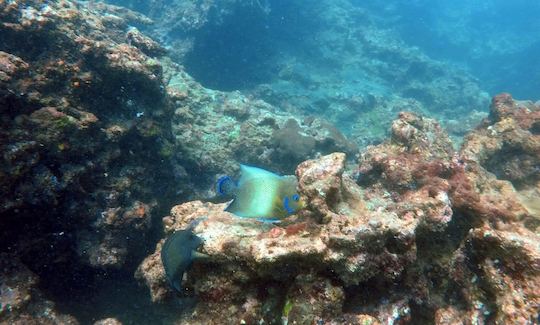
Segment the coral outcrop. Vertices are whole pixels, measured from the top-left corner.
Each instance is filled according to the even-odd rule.
[[[267,224],[240,218],[223,211],[225,205],[193,201],[176,206],[163,221],[166,233],[195,224],[194,232],[205,241],[200,250],[211,257],[206,263],[195,263],[184,284],[201,299],[187,322],[215,323],[219,320],[252,322],[259,319],[269,322],[286,321],[299,324],[318,322],[338,323],[361,318],[383,323],[428,321],[443,325],[449,321],[502,323],[518,320],[523,323],[534,321],[538,317],[540,262],[537,214],[532,213],[521,203],[519,195],[512,183],[499,179],[470,155],[474,141],[496,127],[503,111],[510,124],[534,129],[538,108],[530,103],[521,104],[502,94],[493,100],[491,118],[468,137],[461,152],[455,152],[446,134],[434,120],[403,111],[392,126],[392,137],[380,145],[368,148],[362,155],[357,169],[346,169],[345,154],[336,153],[301,163],[296,170],[300,193],[307,203],[306,209],[278,224]],[[140,265],[136,277],[148,286],[155,302],[174,299],[171,289],[167,287],[159,258],[160,243],[155,251]],[[528,131],[524,136],[532,149],[539,136]],[[491,135],[492,142],[504,142],[504,136]],[[527,151],[532,157],[536,157],[534,151]]]
[[[537,105],[526,101],[514,101],[509,94],[503,94],[494,98],[490,116],[478,129],[472,132],[466,137],[464,147],[462,151],[464,159],[474,161],[481,165],[500,179],[509,181],[518,188],[534,187],[540,180],[540,144],[538,140],[540,133],[540,112]]]
[[[345,139],[339,131],[324,121],[291,116],[266,103],[235,93],[226,93],[203,88],[167,57],[165,48],[140,31],[153,22],[145,16],[120,7],[90,2],[30,0],[0,2],[0,114],[0,242],[2,250],[18,256],[31,271],[51,282],[49,289],[58,290],[84,287],[108,272],[130,272],[146,252],[148,244],[153,244],[155,218],[172,205],[173,200],[205,196],[218,174],[235,172],[239,162],[267,166],[274,170],[292,173],[300,161],[338,150],[355,154],[356,147]],[[288,131],[289,121],[296,121],[297,128]]]
[[[277,81],[253,89],[252,95],[279,103],[279,107],[245,94],[205,89],[168,57],[171,51],[145,34],[153,20],[125,8],[92,2],[28,0],[0,2],[0,323],[116,324],[155,317],[166,322],[212,324],[235,323],[369,323],[538,323],[540,300],[540,105],[503,94],[493,98],[490,115],[467,136],[458,152],[438,122],[411,112],[401,112],[390,128],[390,137],[381,143],[384,127],[370,127],[397,110],[431,107],[449,115],[483,106],[484,96],[469,75],[457,73],[399,42],[394,36],[375,28],[362,10],[352,10],[345,2],[337,1],[330,11],[319,10],[322,2],[298,18],[306,22],[322,17],[327,21],[339,20],[332,31],[312,30],[326,46],[314,62],[281,61]],[[227,203],[214,203],[210,189],[219,175],[236,173],[239,163],[252,164],[285,174],[296,173],[305,209],[277,224],[242,219],[224,211]],[[185,45],[195,36],[209,36],[237,14],[257,11],[257,17],[277,17],[265,1],[198,1],[149,2],[154,10],[174,6],[185,19],[177,21],[175,14],[155,23],[154,35],[182,35]],[[159,254],[164,240],[156,222],[173,203],[178,203],[163,220],[165,235],[190,226],[204,242],[199,249],[210,258],[196,262],[183,280],[187,293],[200,299],[192,311],[167,284]],[[114,280],[129,282],[137,264],[135,278],[149,289],[151,301],[140,307],[154,316],[85,315],[64,300],[91,297]],[[481,114],[447,122],[461,132]],[[341,121],[357,139],[352,144],[329,120]],[[356,53],[352,63],[336,53]],[[366,148],[359,156],[357,145],[380,143]],[[173,56],[182,57],[182,50],[198,53],[187,45]],[[370,80],[364,83],[355,76],[364,73]],[[341,83],[357,86],[343,90]],[[345,65],[354,67],[354,71],[343,71]]]

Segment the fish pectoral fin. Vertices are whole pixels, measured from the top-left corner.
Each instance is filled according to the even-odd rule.
[[[195,260],[199,261],[203,260],[202,261],[210,259],[210,255],[205,254],[197,251],[193,251],[192,254],[192,258]]]

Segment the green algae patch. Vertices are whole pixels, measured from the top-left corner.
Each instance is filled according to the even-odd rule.
[[[293,302],[291,300],[287,299],[283,308],[282,315],[284,318],[288,318],[288,316],[293,307]]]

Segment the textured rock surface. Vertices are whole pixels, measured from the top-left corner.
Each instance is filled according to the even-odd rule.
[[[393,123],[391,139],[364,152],[356,171],[345,168],[345,154],[337,153],[301,163],[296,170],[301,195],[308,203],[306,209],[276,225],[238,218],[222,210],[226,206],[195,201],[176,206],[164,220],[166,234],[197,222],[193,231],[205,241],[200,250],[212,257],[208,263],[196,263],[188,275],[185,285],[201,298],[189,321],[212,322],[214,310],[228,310],[219,316],[232,320],[250,320],[262,318],[268,321],[278,321],[278,315],[291,322],[306,324],[319,320],[338,323],[362,315],[371,315],[381,322],[416,322],[427,319],[443,324],[453,321],[507,322],[513,319],[529,322],[538,315],[539,243],[536,220],[519,201],[518,194],[510,182],[498,179],[476,162],[466,158],[467,142],[461,154],[454,151],[448,137],[435,121],[405,112]],[[170,299],[170,289],[165,285],[158,244],[156,253],[146,258],[136,276],[149,287],[154,302]],[[496,98],[492,109],[496,110],[500,98]]]
[[[479,128],[467,136],[462,152],[464,159],[475,161],[497,176],[499,179],[508,180],[518,188],[524,188],[536,185],[540,180],[540,122],[540,108],[531,102],[523,101],[514,101],[509,94],[501,94],[493,99],[490,116]]]
[[[0,324],[80,324],[74,317],[60,313],[55,308],[54,303],[46,299],[38,287],[39,278],[25,266],[21,262],[17,257],[0,252]]]
[[[155,218],[173,202],[210,196],[208,189],[219,174],[234,174],[240,161],[284,173],[297,172],[300,192],[308,207],[277,225],[241,219],[223,211],[226,205],[192,201],[176,206],[163,221],[166,235],[190,225],[205,242],[199,250],[212,256],[208,261],[195,263],[185,279],[186,292],[201,298],[189,317],[183,319],[173,311],[185,309],[167,285],[159,256],[163,239],[137,269],[135,277],[149,289],[154,306],[130,296],[114,308],[137,305],[143,311],[126,322],[152,319],[206,324],[274,322],[309,324],[315,322],[342,323],[533,323],[538,321],[540,270],[539,226],[540,222],[540,107],[530,102],[515,102],[508,94],[495,97],[489,117],[467,137],[460,152],[455,152],[446,134],[435,121],[404,111],[392,125],[390,139],[363,152],[356,167],[350,165],[357,148],[327,121],[306,116],[286,101],[313,104],[314,111],[330,110],[363,130],[400,108],[422,108],[417,101],[402,98],[418,95],[435,109],[476,108],[483,100],[470,94],[478,90],[467,76],[437,75],[444,68],[397,42],[385,42],[392,37],[373,30],[356,31],[353,44],[327,42],[345,48],[357,45],[376,54],[401,57],[405,60],[398,67],[379,62],[347,62],[393,79],[401,98],[379,98],[376,94],[336,93],[337,86],[327,86],[322,97],[314,96],[328,79],[307,80],[295,61],[282,67],[280,78],[300,83],[302,97],[266,93],[284,105],[279,108],[248,96],[205,89],[168,58],[165,49],[141,32],[150,19],[123,8],[90,2],[28,0],[0,2],[0,323],[78,323],[73,317],[57,312],[51,299],[80,299],[108,296],[112,293],[93,293],[108,288],[120,296],[113,280],[132,281],[128,276],[157,239]],[[217,2],[192,2],[204,7],[182,7],[186,20],[182,28],[203,29]],[[109,313],[88,320],[81,311],[81,322],[118,323]],[[235,8],[237,1],[225,1],[220,8]],[[260,1],[245,1],[241,7],[259,6]],[[80,296],[66,295],[72,290],[90,292]],[[324,15],[351,17],[338,10]],[[233,12],[222,11],[220,18],[234,17]],[[453,76],[464,88],[452,88]]]
[[[87,6],[68,1],[49,4],[37,0],[24,3],[7,2],[1,3],[0,100],[2,107],[2,164],[0,169],[1,221],[6,224],[13,220],[57,220],[50,231],[76,237],[78,255],[88,264],[97,268],[121,267],[142,249],[144,241],[132,240],[150,232],[152,209],[160,209],[174,196],[196,197],[213,185],[217,174],[236,173],[238,162],[257,164],[278,171],[292,173],[297,163],[307,158],[335,151],[348,151],[352,156],[357,149],[332,126],[321,120],[298,121],[263,102],[246,98],[238,93],[224,93],[203,88],[168,59],[162,57],[163,65],[150,55],[164,54],[159,45],[128,25],[132,23],[149,23],[145,17],[121,8],[102,4]],[[42,54],[41,46],[46,43],[55,49]],[[20,38],[35,40],[21,45]],[[58,255],[70,253],[57,251]]]
[[[166,50],[135,27],[153,23],[148,18],[124,8],[98,3],[29,0],[0,2],[0,193],[0,242],[2,250],[17,254],[32,271],[51,282],[50,289],[81,290],[95,280],[119,272],[131,273],[153,239],[153,218],[172,205],[172,200],[185,200],[192,197],[206,197],[218,174],[235,172],[240,161],[292,173],[297,163],[308,158],[338,150],[354,153],[357,149],[333,127],[325,121],[292,117],[261,101],[248,98],[238,93],[224,93],[203,88],[164,55]]]
[[[174,156],[179,166],[184,166],[185,170],[177,170],[178,175],[193,183],[198,183],[198,187],[213,187],[218,174],[235,174],[238,170],[238,163],[253,164],[278,172],[292,174],[297,164],[308,158],[337,151],[347,152],[353,156],[358,151],[357,146],[350,142],[331,124],[320,119],[294,117],[262,101],[249,98],[237,92],[226,93],[203,88],[176,65],[169,62],[164,65],[169,94],[174,99],[175,111],[172,122],[172,131],[176,141]]]
[[[50,261],[73,259],[71,246],[78,245],[77,251],[84,262],[97,268],[120,267],[137,253],[144,241],[133,241],[129,238],[143,236],[149,231],[151,211],[158,203],[167,202],[167,194],[156,203],[153,193],[164,186],[148,175],[160,175],[173,180],[169,161],[161,154],[170,136],[169,117],[173,112],[161,82],[161,66],[136,47],[126,44],[140,45],[145,36],[138,35],[138,42],[132,41],[133,31],[128,29],[128,23],[140,16],[125,10],[124,15],[130,19],[102,12],[109,7],[99,6],[99,11],[71,1],[46,2],[42,1],[9,1],[0,3],[0,92],[2,152],[0,174],[0,218],[4,246],[27,237],[40,238],[51,243],[50,235],[57,246],[65,248],[48,251],[37,248],[30,253]],[[14,229],[18,226],[34,224],[19,238]],[[172,191],[177,186],[170,182]]]
[[[461,153],[465,166],[464,176],[467,182],[463,182],[457,190],[454,201],[466,215],[479,225],[468,233],[466,240],[454,254],[452,276],[463,288],[466,299],[476,308],[470,308],[465,319],[483,318],[498,323],[533,323],[538,321],[540,301],[540,240],[539,236],[540,214],[538,207],[538,199],[540,192],[539,174],[533,170],[540,165],[540,136],[535,128],[540,122],[540,107],[529,102],[514,101],[508,94],[502,94],[493,98],[490,116],[483,124],[466,137]],[[474,265],[467,263],[467,259],[474,261]]]

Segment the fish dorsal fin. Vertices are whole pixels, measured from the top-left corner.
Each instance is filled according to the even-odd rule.
[[[241,164],[240,166],[241,170],[241,176],[238,183],[240,187],[242,183],[244,183],[249,181],[253,179],[262,178],[278,178],[282,177],[276,174],[260,168],[249,166]]]

